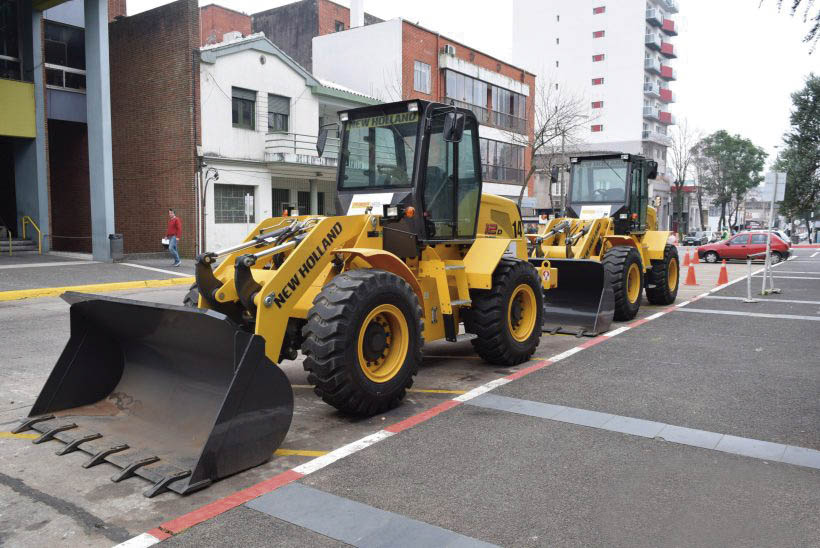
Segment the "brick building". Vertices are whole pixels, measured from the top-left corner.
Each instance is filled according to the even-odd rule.
[[[240,32],[244,37],[252,33],[251,18],[249,15],[215,4],[210,4],[200,8],[200,45],[203,46],[222,42],[224,34],[231,32]]]
[[[535,75],[433,31],[400,18],[364,26],[353,23],[353,28],[317,37],[312,40],[312,57],[314,74],[387,101],[415,98],[452,104],[472,110],[479,122],[484,191],[517,199],[530,167],[530,155],[526,152],[533,139],[534,111],[532,100],[535,93]],[[528,217],[534,215],[534,184],[531,178],[522,203],[522,213]]]

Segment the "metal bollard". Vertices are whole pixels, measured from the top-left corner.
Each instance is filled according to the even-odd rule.
[[[743,300],[746,303],[756,303],[759,301],[752,298],[751,288],[752,272],[752,261],[749,256],[747,259],[748,272],[747,279],[747,298]]]

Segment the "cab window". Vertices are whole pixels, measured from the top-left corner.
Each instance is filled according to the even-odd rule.
[[[736,236],[730,240],[729,239],[729,244],[732,245],[743,245],[747,244],[749,239],[749,235],[748,234],[744,234],[742,235]]]
[[[751,244],[756,245],[765,245],[767,242],[767,236],[764,234],[752,234],[751,237]],[[775,241],[775,239],[773,236],[772,240]]]

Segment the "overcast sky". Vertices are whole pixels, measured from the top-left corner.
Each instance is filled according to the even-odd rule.
[[[706,134],[721,129],[747,137],[772,155],[788,126],[791,93],[802,87],[804,78],[810,72],[820,73],[820,50],[809,56],[809,46],[801,41],[808,27],[799,18],[777,13],[774,0],[764,0],[764,6],[758,9],[759,0],[680,0],[680,13],[676,16],[680,34],[673,40],[680,55],[674,64],[679,80],[671,85],[678,98],[671,110],[679,118],[687,118],[690,124]],[[512,61],[512,0],[365,0],[365,11],[384,19],[400,17],[417,23],[497,57]],[[238,0],[200,1],[200,5],[215,3],[247,13],[253,13],[289,3],[293,0]],[[164,4],[169,0],[128,0],[128,15]],[[336,0],[340,4],[349,5],[349,0]]]

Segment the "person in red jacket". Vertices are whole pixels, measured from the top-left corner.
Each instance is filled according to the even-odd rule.
[[[178,241],[181,237],[181,232],[182,228],[180,219],[176,217],[174,209],[169,208],[169,220],[166,235],[169,241],[168,248],[174,261],[173,266],[178,268],[181,264],[177,246]]]

